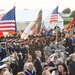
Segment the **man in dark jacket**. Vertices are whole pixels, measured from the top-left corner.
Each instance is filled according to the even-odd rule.
[[[69,64],[69,75],[75,75],[75,53],[73,53],[73,59]]]
[[[1,60],[6,57],[6,53],[7,55],[5,48],[4,49],[5,43],[3,42],[1,42],[0,51],[0,58]]]
[[[41,51],[37,51],[35,52],[36,56],[36,57],[34,61],[34,65],[36,70],[36,75],[41,75],[42,73],[42,67],[40,58],[41,56]]]

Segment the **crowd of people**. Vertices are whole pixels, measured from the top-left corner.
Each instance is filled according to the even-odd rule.
[[[30,36],[25,40],[21,39],[20,36],[22,34],[21,30],[19,33],[19,31],[15,34],[10,34],[9,36],[3,37],[0,38],[0,75],[75,75],[74,68],[75,70],[74,62],[75,64],[75,52],[74,54],[75,50],[75,30],[65,31],[63,28],[62,30],[58,27],[53,28],[55,29],[50,29],[49,31],[45,29],[42,29],[41,33],[40,31],[40,35],[36,35],[34,32],[34,35]]]

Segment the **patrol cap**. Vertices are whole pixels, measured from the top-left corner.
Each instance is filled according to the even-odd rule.
[[[9,61],[5,61],[4,64],[10,65],[12,63]]]
[[[8,42],[12,42],[12,39],[11,39],[9,40],[8,41]]]
[[[5,42],[1,42],[1,45],[5,45],[7,43]]]
[[[60,50],[55,50],[55,53],[60,53],[62,51]]]
[[[1,71],[7,68],[7,64],[4,64],[0,66],[0,71]]]
[[[9,65],[11,63],[10,58],[9,56],[7,57],[1,61],[4,65],[5,64]]]
[[[10,59],[9,55],[8,57],[4,58],[1,62],[6,62],[10,60]]]

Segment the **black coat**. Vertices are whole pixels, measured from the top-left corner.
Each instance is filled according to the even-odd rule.
[[[71,61],[69,64],[69,75],[75,75],[75,61]]]
[[[36,70],[36,75],[41,75],[42,73],[42,66],[40,61],[37,57],[34,61],[34,65]]]
[[[0,48],[0,56],[1,60],[5,58],[7,53],[6,52],[5,48]]]
[[[52,62],[54,61],[50,61],[49,66],[51,67],[55,67],[56,65]]]
[[[10,64],[10,67],[12,70],[13,75],[17,75],[18,71],[18,66],[15,61],[14,62]]]
[[[73,43],[71,38],[69,38],[69,51],[70,49],[69,54],[70,54],[74,52],[74,46],[72,45]],[[75,42],[75,41],[74,40],[74,42]]]
[[[18,63],[19,61],[18,65],[19,71],[23,71],[24,63],[22,59],[19,59]]]

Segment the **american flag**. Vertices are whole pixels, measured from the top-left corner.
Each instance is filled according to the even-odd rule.
[[[58,5],[53,11],[50,17],[50,23],[54,22],[58,22]]]
[[[0,21],[1,19],[4,14],[0,14]]]
[[[9,11],[1,18],[0,23],[0,31],[3,32],[15,32],[16,31],[16,27],[15,14],[15,7]]]

